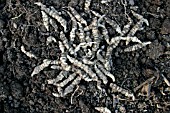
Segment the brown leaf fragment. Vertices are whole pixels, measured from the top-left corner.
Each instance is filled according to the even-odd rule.
[[[150,83],[148,83],[144,85],[141,90],[142,94],[147,96],[148,98],[150,96],[151,86],[153,84]]]
[[[161,32],[161,34],[169,34],[170,32],[170,20],[169,19],[165,19],[162,25]]]

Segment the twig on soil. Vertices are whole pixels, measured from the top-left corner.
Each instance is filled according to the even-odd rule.
[[[95,109],[101,113],[111,113],[111,111],[106,107],[95,107]]]
[[[55,38],[52,36],[48,36],[50,37],[47,37],[46,45],[50,45],[49,44],[54,41],[55,42],[57,42]]]
[[[68,9],[69,7],[69,9],[78,21],[82,24],[86,25],[87,27],[87,23],[79,14],[74,8],[69,6]]]
[[[73,104],[73,97],[79,88],[78,84],[77,87],[74,91],[71,96],[71,104]]]
[[[170,83],[166,77],[162,74],[160,75],[162,76],[165,83],[170,87]]]
[[[47,31],[49,31],[49,19],[47,14],[43,11],[41,11],[43,22],[44,25]]]
[[[56,65],[60,64],[58,60],[54,60],[44,59],[42,64],[40,64],[40,65],[35,67],[31,75],[32,77],[37,74],[45,68],[49,66],[51,64],[56,64]]]
[[[85,0],[84,9],[85,11],[89,12],[90,11],[90,7],[89,9],[91,2],[91,0]]]
[[[21,51],[25,54],[30,58],[34,58],[37,59],[37,57],[33,54],[30,52],[28,52],[26,51],[24,46],[22,44],[21,49]]]
[[[97,68],[99,67],[95,66],[97,65],[95,64],[94,68],[97,74],[104,84],[107,84],[108,82],[107,78],[101,70]]]
[[[50,16],[54,18],[63,26],[64,30],[65,33],[67,30],[67,23],[65,19],[61,17],[55,9],[56,8],[52,7],[50,8],[52,9],[48,8],[40,2],[37,2],[33,3],[41,7],[41,11],[42,10],[46,13],[50,15]]]
[[[124,7],[124,12],[126,16],[127,14],[127,9],[126,11],[127,1],[125,0],[121,0],[121,2]],[[124,1],[124,2],[123,3],[123,1]]]
[[[145,85],[145,84],[153,82],[153,81],[155,78],[155,76],[152,77],[148,79],[144,82],[135,88],[134,87],[134,92],[135,92]]]
[[[55,79],[51,79],[47,80],[48,85],[49,84],[52,84],[56,86],[60,80],[61,81],[67,74],[68,76],[68,72],[66,71],[61,71],[57,76]]]
[[[69,11],[62,9],[67,12],[67,13],[70,17],[72,21],[72,28],[70,32],[70,40],[72,44],[74,40],[75,40],[77,27],[78,27],[77,24],[76,18],[75,18],[73,14],[72,15]]]
[[[142,42],[144,43],[140,43],[129,47],[123,50],[126,52],[134,51],[139,49],[149,44],[151,44],[151,42]]]
[[[17,19],[23,15],[24,13],[20,14],[18,16],[11,18],[12,20]]]
[[[113,92],[118,92],[123,94],[128,97],[132,98],[133,102],[135,99],[135,97],[133,93],[131,93],[127,90],[120,87],[115,84],[111,83],[110,85],[110,89],[111,87]]]
[[[47,18],[49,15],[49,22],[56,31],[60,30],[60,34],[58,41],[54,38],[47,38],[47,45],[53,41],[58,42],[61,53],[59,60],[46,60],[40,65],[35,67],[33,73],[30,75],[32,76],[39,73],[42,70],[52,64],[53,65],[52,69],[57,69],[61,71],[58,76],[54,79],[49,79],[47,82],[56,86],[58,92],[52,94],[57,97],[63,97],[72,92],[71,101],[72,104],[72,99],[76,90],[74,91],[75,87],[79,84],[82,79],[86,81],[86,82],[93,81],[97,82],[97,88],[102,91],[101,84],[109,84],[113,92],[118,92],[123,94],[128,97],[132,98],[132,100],[135,100],[135,97],[133,93],[120,87],[115,84],[115,76],[111,73],[112,65],[112,53],[113,49],[117,47],[122,40],[126,42],[126,46],[131,41],[139,44],[126,48],[124,51],[128,52],[137,50],[151,43],[152,42],[142,42],[135,36],[134,36],[137,31],[142,29],[143,22],[149,25],[148,21],[138,14],[132,11],[133,16],[140,20],[130,29],[133,22],[131,18],[127,15],[129,23],[123,27],[123,30],[121,30],[120,26],[113,20],[108,17],[104,14],[99,14],[98,12],[90,10],[91,0],[86,0],[85,3],[84,10],[92,13],[94,17],[92,19],[91,23],[87,26],[87,22],[73,7],[69,6],[61,9],[66,12],[70,18],[68,23],[61,15],[65,15],[61,13],[52,6],[48,8],[40,2],[36,2],[35,4],[41,7],[42,12],[46,15],[43,16],[44,25],[48,30],[47,23]],[[110,37],[107,28],[107,24],[111,26],[119,35],[118,36]],[[102,108],[95,108],[100,110],[103,109],[106,113],[111,112],[104,107]],[[67,24],[71,21],[71,27],[67,28]],[[65,28],[61,30],[57,28],[61,27]],[[138,87],[134,90],[138,90],[138,89],[143,86]],[[109,82],[110,78],[112,80],[110,84]],[[127,4],[122,2],[125,6]],[[108,3],[111,0],[107,0]],[[105,2],[104,0],[101,2]],[[55,24],[55,20],[57,21]]]

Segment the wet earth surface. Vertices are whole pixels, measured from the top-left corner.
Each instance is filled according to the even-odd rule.
[[[59,73],[55,70],[46,68],[39,74],[31,78],[31,74],[35,66],[41,64],[42,60],[46,58],[51,59],[57,59],[59,55],[59,48],[55,45],[46,46],[46,39],[47,35],[44,27],[42,24],[41,13],[39,8],[35,5],[33,0],[1,0],[0,3],[0,113],[45,113],[49,112],[56,113],[99,113],[95,109],[96,106],[100,106],[105,107],[105,106],[113,112],[129,113],[138,112],[154,113],[161,112],[167,113],[170,112],[170,87],[168,83],[170,80],[170,0],[127,0],[127,11],[128,13],[128,8],[138,6],[137,12],[142,15],[148,20],[150,25],[144,27],[144,30],[137,32],[136,35],[141,41],[151,41],[151,44],[136,51],[126,53],[124,52],[118,54],[120,55],[115,55],[120,48],[124,46],[124,42],[120,43],[116,50],[113,51],[113,72],[116,78],[115,83],[123,88],[129,90],[135,94],[136,99],[133,101],[118,93],[114,93],[114,98],[118,99],[115,105],[112,94],[101,97],[99,96],[100,92],[96,87],[96,82],[89,82],[81,81],[81,82],[71,101],[71,94],[69,94],[65,97],[57,98],[52,95],[52,92],[55,92],[56,88],[52,85],[48,85],[46,80],[55,77],[53,76]],[[109,2],[101,4],[100,0],[92,0],[90,8],[104,14],[106,13],[108,17],[113,18],[123,27],[127,22],[123,17],[124,11],[124,7],[121,2],[121,0],[104,0]],[[74,7],[79,12],[83,12],[84,0],[49,0],[47,1],[43,0],[39,1],[48,6],[53,6],[57,9],[68,6],[68,5]],[[35,54],[39,59],[30,58],[21,51],[21,45],[25,45],[25,49]],[[138,88],[141,84],[145,82],[155,75],[159,79],[149,82]],[[109,35],[114,35],[115,31],[108,27]],[[51,34],[56,37],[60,33],[56,31]],[[104,86],[107,90],[107,86]]]

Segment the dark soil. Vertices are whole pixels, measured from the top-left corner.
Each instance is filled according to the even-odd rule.
[[[45,46],[46,37],[44,27],[40,22],[42,22],[41,18],[40,9],[35,5],[33,0],[0,0],[0,113],[45,113],[49,112],[56,113],[98,113],[93,107],[100,106],[106,106],[113,112],[121,112],[121,109],[125,108],[127,113],[138,112],[143,112],[152,113],[163,112],[167,113],[170,112],[170,89],[161,76],[162,73],[170,82],[170,0],[127,0],[128,5],[127,8],[131,6],[138,6],[137,12],[145,17],[149,22],[150,26],[145,26],[144,30],[137,33],[136,36],[143,41],[151,41],[152,44],[136,51],[127,53],[120,53],[118,56],[113,54],[114,74],[116,78],[116,84],[133,92],[135,88],[152,76],[160,76],[159,80],[151,85],[151,93],[148,98],[143,91],[140,89],[134,93],[136,97],[136,101],[130,101],[128,98],[116,93],[115,95],[119,95],[120,100],[114,107],[112,95],[106,96],[99,98],[99,92],[96,87],[96,83],[92,82],[88,83],[83,81],[80,84],[78,91],[74,95],[72,105],[70,100],[71,94],[63,98],[56,98],[51,93],[55,91],[55,87],[47,84],[46,80],[52,77],[59,72],[48,69],[43,70],[42,72],[34,77],[30,77],[35,66],[39,65],[44,58],[53,59],[58,59],[59,49],[56,49],[56,45]],[[107,15],[112,18],[116,15],[115,20],[123,26],[126,22],[121,14],[123,14],[124,10],[123,6],[120,4],[120,0],[115,0],[109,4],[100,4],[98,0],[91,0],[93,1],[90,8],[104,14],[107,12]],[[83,11],[84,0],[47,0],[49,1],[41,0],[42,3],[48,6],[55,6],[56,10],[62,7],[70,5],[80,12]],[[21,45],[25,45],[27,51],[30,51],[35,54],[41,59],[36,60],[28,57],[20,50]],[[114,31],[109,30],[110,35],[114,35]],[[53,32],[52,35],[57,36],[59,32]],[[142,93],[145,95],[138,95]]]

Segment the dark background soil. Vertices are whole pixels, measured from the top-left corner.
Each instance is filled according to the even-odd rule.
[[[0,0],[0,113],[45,113],[49,112],[60,113],[66,112],[71,113],[98,113],[93,107],[100,106],[106,106],[113,112],[121,112],[120,108],[124,107],[127,112],[145,112],[149,113],[166,112],[170,112],[170,90],[164,90],[169,88],[160,76],[160,78],[157,83],[153,84],[151,88],[151,94],[150,98],[143,96],[137,96],[141,92],[140,90],[134,93],[137,99],[135,101],[131,101],[122,95],[120,94],[121,99],[117,105],[113,108],[113,101],[112,96],[103,97],[99,98],[98,91],[96,87],[96,83],[91,82],[89,83],[82,81],[78,90],[74,95],[72,105],[70,98],[71,94],[64,98],[55,98],[51,93],[55,91],[55,87],[47,84],[46,80],[52,77],[59,72],[55,70],[46,69],[36,76],[32,77],[30,76],[35,66],[41,63],[44,58],[54,59],[58,58],[58,53],[59,49],[56,49],[56,45],[45,46],[46,36],[43,25],[39,22],[42,22],[41,18],[40,9],[35,5],[33,0]],[[146,81],[150,77],[162,74],[170,81],[170,0],[127,0],[128,4],[127,9],[131,6],[139,6],[137,12],[145,17],[149,21],[150,25],[145,27],[145,30],[139,32],[135,35],[142,41],[150,41],[153,43],[148,46],[134,52],[122,53],[117,56],[113,54],[114,74],[116,78],[116,84],[126,89],[133,91],[135,87]],[[98,11],[102,13],[106,12],[109,17],[116,15],[117,22],[122,23],[120,24],[125,26],[126,22],[122,17],[123,7],[120,3],[120,0],[116,0],[109,5],[97,3],[100,1],[98,0],[92,0],[91,9]],[[60,9],[61,7],[70,5],[76,8],[79,12],[83,11],[84,0],[47,0],[49,1],[41,0],[42,3],[48,6],[55,6],[55,8]],[[28,58],[20,49],[21,45],[25,46],[27,51],[31,51],[37,55],[40,59],[37,60]],[[57,36],[58,32],[52,32],[52,36]],[[110,35],[115,33],[111,30],[109,30]],[[134,1],[134,4],[130,1]],[[162,94],[164,91],[165,95]]]

